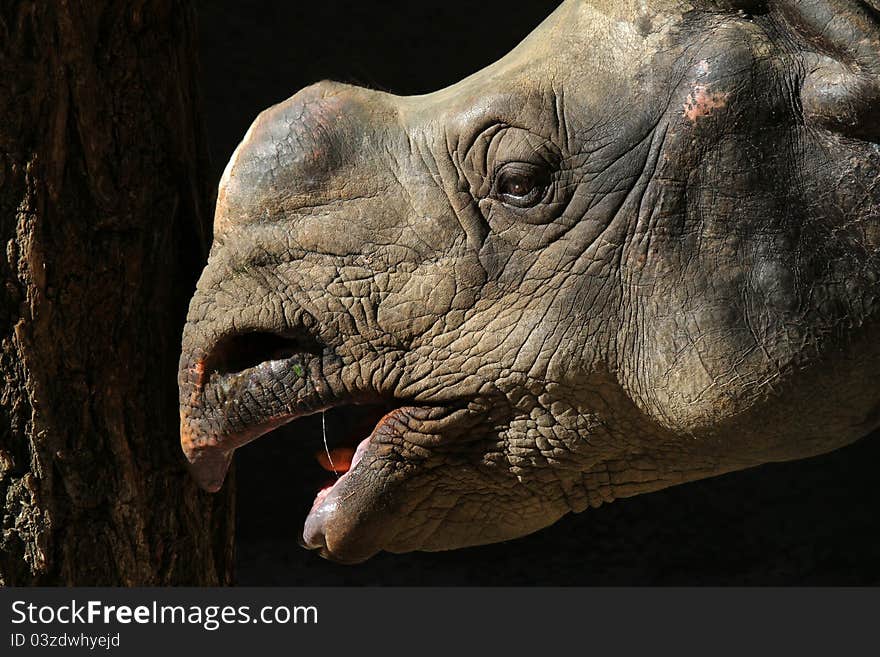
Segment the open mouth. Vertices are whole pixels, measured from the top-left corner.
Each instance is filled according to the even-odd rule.
[[[294,464],[295,471],[291,473],[313,497],[308,511],[317,509],[340,479],[358,464],[369,445],[370,437],[388,415],[399,407],[395,404],[387,403],[371,404],[343,404],[317,414],[301,418],[279,428],[276,432],[291,439],[295,444],[290,458],[295,460]]]
[[[485,399],[435,394],[429,399],[395,395],[402,373],[395,369],[402,364],[363,357],[355,361],[310,335],[308,322],[302,321],[299,329],[276,333],[253,327],[240,327],[203,347],[184,352],[179,372],[181,445],[192,474],[201,487],[212,492],[220,489],[235,451],[258,438],[272,455],[272,466],[285,477],[285,499],[264,500],[286,515],[285,528],[297,527],[299,544],[337,562],[356,563],[367,559],[395,539],[395,524],[406,510],[421,477],[429,477],[446,453],[483,454],[492,436],[485,427],[495,427],[506,415],[504,405],[490,406]],[[250,457],[261,449],[248,447],[246,460],[257,461],[262,457]]]
[[[338,366],[334,366],[333,355],[301,337],[289,337],[266,333],[251,333],[221,340],[210,352],[184,369],[182,380],[181,441],[196,480],[207,490],[219,490],[234,451],[257,438],[269,435],[285,465],[296,508],[287,509],[295,519],[301,513],[303,531],[299,544],[314,550],[324,547],[318,538],[327,516],[339,507],[339,499],[351,473],[370,448],[372,435],[397,431],[400,413],[428,411],[376,393],[352,393],[328,382],[338,378]]]
[[[344,485],[349,473],[357,464],[369,446],[369,438],[380,427],[387,416],[399,407],[399,403],[390,401],[386,403],[357,404],[344,402],[332,408],[295,419],[273,430],[261,438],[256,445],[246,447],[239,457],[239,465],[245,467],[269,467],[276,476],[280,473],[286,479],[280,499],[264,497],[259,474],[249,473],[251,493],[259,502],[283,510],[285,527],[296,527],[296,538],[302,547],[315,549],[316,545],[308,545],[303,537],[303,529],[308,525],[313,526],[323,521],[322,505],[336,486]]]

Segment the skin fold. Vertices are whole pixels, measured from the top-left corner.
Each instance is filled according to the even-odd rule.
[[[880,426],[880,104],[880,6],[876,1],[722,2],[568,0],[506,57],[449,88],[409,98],[326,81],[313,85],[259,115],[233,156],[220,183],[213,248],[189,310],[180,367],[181,441],[195,477],[207,490],[219,489],[234,449],[297,417],[340,405],[390,402],[393,408],[358,449],[352,469],[318,499],[303,528],[303,544],[341,562],[358,562],[380,551],[440,550],[509,539],[536,531],[572,511],[759,464],[816,455],[848,444]],[[275,336],[243,358],[252,336]]]

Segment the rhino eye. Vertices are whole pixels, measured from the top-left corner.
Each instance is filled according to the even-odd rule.
[[[517,207],[525,208],[534,206],[544,198],[550,183],[550,175],[546,169],[530,163],[517,162],[504,165],[496,172],[493,195],[503,203]]]

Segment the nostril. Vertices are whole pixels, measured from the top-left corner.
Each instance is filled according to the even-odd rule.
[[[284,336],[273,332],[258,332],[233,335],[223,338],[214,346],[205,362],[205,371],[208,376],[212,373],[225,374],[240,372],[271,360],[283,360],[299,354],[321,354],[321,347],[312,336]]]

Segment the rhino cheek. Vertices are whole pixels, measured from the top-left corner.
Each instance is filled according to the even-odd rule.
[[[454,276],[453,266],[447,262],[438,262],[424,265],[411,274],[405,276],[404,281],[384,297],[377,310],[377,322],[384,330],[410,340],[415,336],[422,336],[434,325],[448,314],[452,306],[458,286]]]

